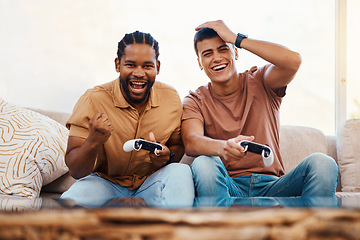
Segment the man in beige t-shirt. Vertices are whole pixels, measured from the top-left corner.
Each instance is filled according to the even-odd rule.
[[[195,92],[191,92],[183,101],[183,111],[181,132],[187,155],[196,157],[191,166],[197,197],[254,197],[263,196],[270,197],[307,196],[334,196],[337,182],[337,165],[333,159],[323,154],[313,154],[300,163],[294,170],[286,174],[279,149],[279,108],[287,86],[293,79],[301,64],[301,58],[299,54],[280,45],[248,38],[246,35],[233,33],[221,20],[204,23],[196,28],[197,32],[194,39],[194,45],[200,67],[210,79],[208,85],[199,87]],[[235,62],[238,57],[238,48],[242,48],[266,60],[269,64],[259,68],[255,67],[248,71],[238,74],[236,69]],[[249,152],[244,152],[244,148],[239,145],[240,140],[246,140],[269,145],[273,151],[274,161],[271,166],[264,166],[262,156]]]
[[[163,83],[155,81],[160,69],[158,42],[149,34],[136,31],[125,35],[118,45],[118,56],[115,60],[116,71],[121,75],[116,80],[88,90],[80,98],[74,108],[72,115],[66,124],[70,131],[65,160],[71,176],[79,180],[74,184],[60,197],[74,199],[78,204],[88,207],[97,207],[119,198],[128,197],[136,197],[144,200],[144,204],[152,206],[192,206],[194,195],[194,190],[190,167],[184,164],[178,163],[183,155],[184,149],[180,133],[182,106],[181,101],[175,89]],[[163,149],[152,152],[144,150],[125,152],[123,148],[124,143],[129,140],[142,138],[162,144]]]

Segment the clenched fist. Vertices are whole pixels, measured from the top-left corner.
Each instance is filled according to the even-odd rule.
[[[98,112],[93,115],[89,122],[89,138],[91,138],[97,141],[102,143],[102,144],[106,142],[111,135],[113,128],[110,120],[104,113],[100,113]]]

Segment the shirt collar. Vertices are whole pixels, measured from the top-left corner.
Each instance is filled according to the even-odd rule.
[[[122,93],[120,89],[120,80],[118,77],[114,82],[113,91],[114,105],[115,107],[124,108],[132,107],[125,98]],[[156,93],[155,88],[157,88],[157,83],[156,80],[150,91],[150,93],[146,109],[148,109],[152,107],[158,107],[159,105],[159,100],[157,92]]]

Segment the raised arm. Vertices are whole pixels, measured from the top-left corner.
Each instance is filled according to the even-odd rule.
[[[269,87],[275,90],[283,87],[287,85],[291,82],[299,68],[301,64],[301,56],[296,52],[292,51],[285,47],[278,44],[273,43],[249,38],[244,38],[241,42],[240,47],[258,56],[272,64],[265,73],[264,78],[265,84]],[[211,28],[216,31],[223,40],[228,43],[234,44],[238,35],[231,31],[222,20],[207,22],[198,26],[196,30],[203,28]]]
[[[78,137],[70,136],[68,140],[67,153],[66,151],[65,161],[69,169],[70,175],[77,179],[84,177],[91,173],[94,167],[98,153],[100,149],[110,136],[113,129],[110,121],[105,114],[100,113],[96,113],[89,122],[89,135],[87,139],[85,139]]]
[[[284,47],[280,45],[264,41],[256,40],[247,38],[242,41],[240,46],[245,49],[264,59],[272,64],[266,71],[264,75],[264,81],[266,85],[274,90],[287,86],[291,82],[295,76],[300,66],[301,62],[301,58],[299,54]]]

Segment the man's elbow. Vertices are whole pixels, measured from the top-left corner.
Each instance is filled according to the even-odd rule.
[[[69,175],[75,179],[79,179],[84,177],[88,175],[88,174],[83,173],[80,169],[80,171],[73,168],[70,168],[69,166]]]
[[[84,177],[88,175],[88,173],[85,173],[83,168],[75,165],[71,164],[71,160],[70,162],[69,158],[65,158],[65,162],[69,170],[69,175],[75,179],[79,179]]]
[[[298,71],[302,63],[302,59],[300,54],[296,52],[293,52],[291,56],[290,55],[289,64],[290,62],[289,67],[294,74]]]
[[[195,149],[194,144],[193,144],[188,141],[185,143],[184,144],[185,150],[185,154],[188,156],[194,157],[199,156],[196,153]]]
[[[83,177],[83,176],[80,175],[74,172],[69,170],[69,175],[73,178],[77,180]]]

